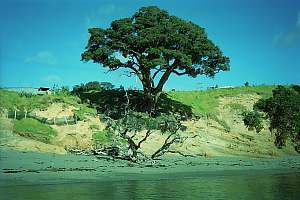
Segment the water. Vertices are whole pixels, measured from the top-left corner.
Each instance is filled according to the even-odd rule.
[[[300,199],[300,173],[278,174],[266,174],[262,173],[258,175],[251,175],[243,174],[225,175],[189,176],[189,178],[176,178],[176,175],[169,177],[172,179],[153,180],[112,181],[87,183],[80,183],[31,185],[23,186],[9,186],[0,188],[0,199],[6,200],[7,199],[38,200],[42,199],[47,200],[73,200],[108,200],[112,199],[119,200],[156,199],[170,199],[174,200],[193,199],[252,199]]]

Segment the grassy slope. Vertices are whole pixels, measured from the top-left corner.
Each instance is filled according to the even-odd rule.
[[[89,108],[87,104],[83,104],[80,99],[76,96],[65,93],[60,92],[55,94],[38,96],[39,95],[33,95],[25,96],[13,91],[9,91],[1,89],[0,90],[0,111],[4,108],[10,110],[15,110],[23,111],[27,110],[29,112],[35,109],[46,109],[50,105],[54,103],[62,103],[66,106],[73,106],[77,108],[75,112],[79,118],[84,118],[85,113],[86,114],[90,114],[94,115],[96,114],[96,110],[92,108]]]
[[[28,119],[14,120],[13,123],[13,131],[19,135],[22,136],[37,140],[42,142],[49,143],[51,139],[57,135],[57,132],[52,128],[49,125],[43,124],[40,122],[34,119],[30,119],[26,118]]]
[[[258,135],[254,133],[247,131],[238,115],[231,111],[241,111],[250,106],[260,97],[265,98],[271,96],[272,91],[276,86],[255,86],[253,87],[241,87],[230,89],[218,89],[203,91],[176,91],[168,92],[168,96],[175,100],[192,107],[194,113],[199,116],[210,116],[212,117],[202,118],[197,121],[191,121],[187,122],[190,127],[188,132],[182,134],[192,134],[197,135],[197,139],[193,139],[184,146],[187,151],[186,153],[192,152],[196,154],[203,152],[208,153],[208,155],[232,155],[236,154],[243,155],[238,152],[242,152],[247,155],[252,152],[260,154],[277,154],[272,139],[270,139],[270,134],[267,130],[262,134]],[[81,104],[77,97],[66,94],[58,94],[46,96],[22,97],[16,93],[0,90],[0,108],[4,107],[12,109],[16,107],[19,109],[25,108],[29,110],[31,105],[36,105],[36,108],[44,108],[48,106],[52,103],[58,102],[74,106],[80,114],[91,113],[95,113],[95,109],[90,108],[85,104]],[[83,121],[82,124],[56,127],[59,134],[63,131],[69,133],[76,133],[76,137],[80,138],[81,136],[78,132],[83,133],[82,137],[86,138],[85,132],[88,130],[93,133],[92,139],[103,144],[110,140],[100,129],[96,128],[100,122],[88,122]],[[151,143],[156,142],[162,139],[158,134],[153,140],[149,140],[149,149],[155,149]],[[82,139],[76,140],[83,144]],[[255,96],[256,100],[251,97],[249,96]]]
[[[193,111],[196,115],[211,114],[219,114],[217,109],[219,104],[219,98],[226,96],[232,96],[244,94],[257,94],[264,98],[268,97],[272,95],[272,91],[276,86],[268,86],[262,85],[260,86],[256,86],[242,87],[223,89],[214,89],[203,91],[176,91],[168,92],[169,97],[173,99],[181,102],[192,107]]]
[[[82,121],[78,124],[71,126],[51,126],[44,124],[32,119],[12,120],[4,118],[0,120],[0,137],[6,137],[11,136],[9,141],[6,142],[10,146],[14,146],[20,149],[29,149],[36,150],[35,146],[41,146],[38,142],[39,141],[46,143],[51,143],[63,147],[64,145],[58,144],[57,140],[68,140],[62,137],[62,135],[66,135],[76,132],[84,133],[91,131],[86,128],[81,127],[87,122]],[[17,110],[19,114],[26,110],[29,112],[40,110],[46,113],[52,111],[56,113],[56,110],[52,110],[53,105],[62,105],[57,107],[62,109],[58,111],[63,113],[69,106],[76,108],[71,112],[74,112],[79,120],[85,119],[91,116],[96,116],[96,109],[90,108],[87,104],[81,103],[81,100],[76,96],[71,95],[67,93],[59,93],[48,95],[39,96],[35,95],[23,95],[14,91],[9,91],[0,89],[0,114],[4,114],[7,111],[12,111]],[[49,151],[50,146],[45,146],[45,151]],[[19,140],[19,139],[23,137],[25,142],[19,141]],[[14,137],[16,133],[18,136],[22,136],[22,137]],[[26,139],[31,139],[29,144]],[[80,137],[83,135],[77,134],[76,136]],[[60,149],[55,152],[62,152]],[[37,140],[37,145],[33,142]],[[24,116],[24,113],[20,115]],[[79,138],[78,141],[82,141]],[[30,145],[34,145],[31,148]],[[16,138],[18,139],[15,143]]]

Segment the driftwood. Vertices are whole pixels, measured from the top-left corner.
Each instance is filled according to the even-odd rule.
[[[169,153],[173,153],[178,154],[185,157],[196,157],[196,155],[189,154],[185,154],[179,151],[171,150],[167,151]]]

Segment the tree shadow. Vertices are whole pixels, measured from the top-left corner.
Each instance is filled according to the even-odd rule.
[[[92,91],[77,93],[77,95],[83,102],[87,103],[96,108],[98,113],[109,117],[115,119],[119,119],[123,117],[126,110],[129,110],[137,112],[146,112],[146,108],[148,108],[147,103],[144,99],[142,91],[136,90],[128,90],[127,93],[121,89],[114,89],[112,90]],[[163,93],[160,98],[157,104],[156,111],[155,115],[159,115],[162,113],[176,115],[182,119],[186,119],[191,118],[193,114],[191,106],[186,105],[182,103],[169,98],[167,94]]]

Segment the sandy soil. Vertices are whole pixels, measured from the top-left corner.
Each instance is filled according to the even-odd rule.
[[[230,132],[227,132],[224,127],[214,120],[204,117],[197,120],[194,119],[182,122],[182,123],[188,127],[187,131],[179,133],[184,137],[187,138],[184,142],[172,145],[170,150],[180,152],[187,155],[223,156],[236,156],[259,157],[290,155],[299,155],[294,149],[293,145],[290,143],[282,149],[277,149],[273,142],[275,138],[270,132],[266,126],[259,134],[254,131],[247,130],[243,123],[241,113],[235,110],[230,109],[229,105],[235,103],[242,105],[248,109],[252,109],[253,105],[260,97],[259,95],[237,95],[233,96],[228,96],[220,98],[220,101],[218,109],[219,114],[217,117],[226,123],[230,128]],[[157,132],[150,136],[148,140],[142,145],[142,150],[148,154],[152,153],[161,146],[167,135],[163,135]],[[137,134],[137,140],[143,138],[145,131]]]
[[[93,146],[93,140],[92,136],[94,131],[102,130],[105,128],[105,124],[101,122],[100,122],[99,118],[91,117],[86,117],[88,118],[83,121],[78,121],[78,123],[73,125],[67,125],[63,126],[53,125],[52,126],[58,133],[58,135],[52,140],[52,144],[66,148],[70,148],[83,149],[87,150],[92,148]],[[93,127],[97,127],[98,128],[93,128]]]
[[[243,123],[241,113],[237,110],[232,110],[229,105],[234,103],[239,104],[248,109],[252,109],[253,103],[259,99],[259,95],[236,95],[234,96],[226,96],[219,99],[218,118],[229,126],[231,132],[227,132],[225,128],[218,122],[212,119],[204,117],[199,119],[193,119],[183,122],[188,128],[187,131],[179,133],[185,138],[184,143],[178,143],[171,146],[173,152],[179,152],[186,155],[203,156],[234,156],[261,157],[289,155],[299,155],[289,143],[282,149],[278,149],[273,145],[274,138],[266,126],[261,133],[258,134],[254,131],[248,131]],[[65,149],[83,149],[87,150],[92,148],[94,144],[92,136],[95,131],[103,130],[106,126],[96,117],[88,117],[85,121],[80,121],[76,124],[72,125],[65,125],[61,126],[51,125],[59,134],[52,140],[50,145],[17,136],[11,132],[12,126],[8,119],[5,122],[3,130],[0,130],[0,135],[2,138],[1,145],[12,147],[19,150],[24,150],[42,152],[54,152],[62,154],[66,153]],[[48,118],[59,117],[72,116],[74,108],[70,106],[66,107],[59,103],[51,105],[48,109],[41,111],[35,111],[39,116]],[[162,134],[158,131],[154,131],[147,141],[142,144],[141,148],[143,152],[149,155],[154,153],[161,146],[168,135]],[[141,131],[135,137],[136,141],[140,140],[145,136],[145,131]],[[179,155],[178,153],[171,154]]]
[[[76,108],[73,106],[69,106],[71,105],[66,106],[65,104],[61,103],[53,103],[55,104],[51,104],[47,109],[43,110],[41,110],[37,109],[33,111],[33,115],[34,114],[41,117],[48,118],[46,119],[60,118],[72,116],[74,115],[73,110]]]
[[[125,180],[153,179],[172,178],[176,173],[176,177],[181,176],[209,175],[210,174],[216,175],[230,173],[264,173],[264,170],[273,171],[275,170],[280,173],[300,172],[300,156],[291,156],[272,158],[261,158],[229,157],[216,157],[212,158],[198,157],[193,158],[173,156],[166,156],[161,159],[154,162],[147,162],[140,164],[136,164],[121,160],[108,160],[104,158],[98,158],[94,156],[89,156],[61,155],[50,153],[21,152],[5,148],[0,148],[0,160],[1,164],[0,179],[0,185],[18,184],[22,185],[31,184],[45,184],[71,182]]]

